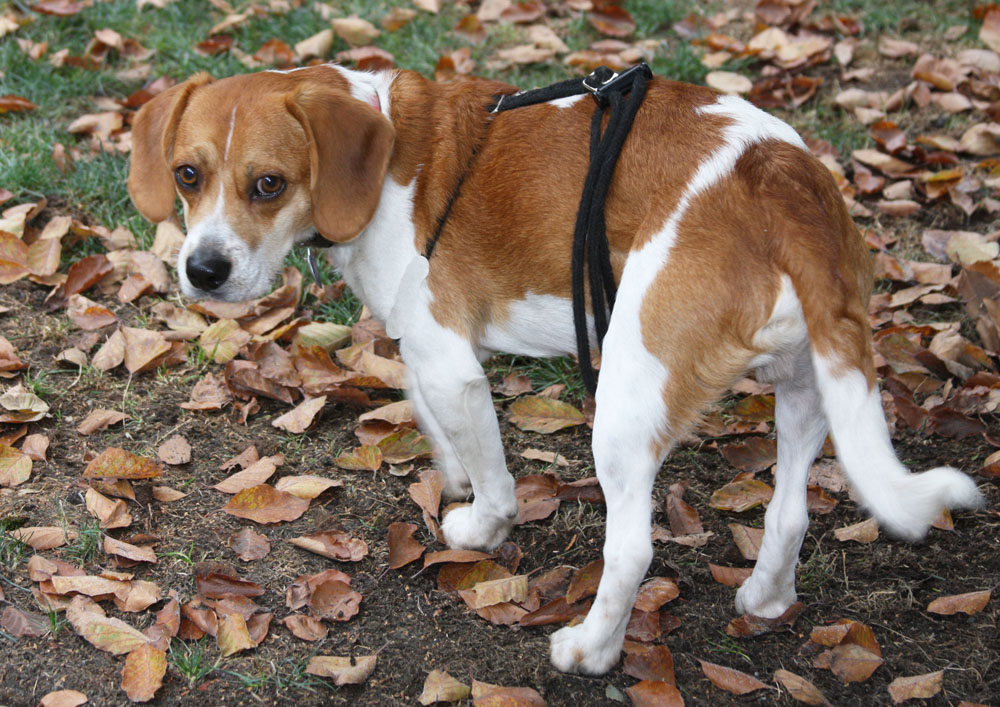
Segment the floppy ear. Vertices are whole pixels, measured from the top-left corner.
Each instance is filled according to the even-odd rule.
[[[138,211],[150,221],[155,223],[165,220],[173,213],[175,197],[174,181],[169,162],[172,155],[174,138],[179,121],[194,89],[213,81],[212,77],[205,73],[199,73],[188,80],[157,95],[143,106],[136,115],[132,127],[133,146],[128,181],[128,191]]]
[[[328,241],[343,242],[352,239],[371,221],[378,204],[394,141],[395,131],[389,119],[363,102],[338,92],[308,88],[286,98],[287,109],[301,124],[308,138],[310,157],[310,179],[313,225]]]

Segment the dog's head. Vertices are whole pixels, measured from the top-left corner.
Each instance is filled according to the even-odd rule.
[[[127,188],[139,212],[156,223],[172,215],[176,195],[181,199],[188,233],[177,260],[181,289],[187,296],[239,301],[265,294],[292,246],[318,233],[334,243],[351,240],[365,228],[376,210],[394,139],[394,129],[387,118],[370,105],[353,97],[341,73],[325,66],[288,73],[266,72],[214,81],[204,73],[157,95],[138,112],[133,125],[133,150]]]

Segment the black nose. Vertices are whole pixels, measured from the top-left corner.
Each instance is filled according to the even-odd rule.
[[[188,279],[196,287],[204,291],[215,290],[225,282],[231,272],[231,264],[229,260],[221,256],[218,252],[211,250],[202,251],[197,250],[188,257],[185,267]]]

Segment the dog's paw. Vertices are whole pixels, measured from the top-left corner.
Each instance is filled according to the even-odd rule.
[[[596,676],[605,674],[617,663],[622,645],[613,641],[594,640],[590,635],[585,624],[575,626],[563,628],[555,632],[550,639],[550,658],[554,667],[563,672],[570,673],[578,673]]]
[[[473,494],[473,489],[468,477],[458,479],[450,476],[446,476],[444,486],[442,490],[442,499],[446,501],[461,501],[469,498]]]
[[[441,524],[441,528],[448,546],[453,549],[469,549],[491,551],[501,544],[506,538],[513,523],[500,520],[495,517],[483,519],[477,514],[474,506],[470,505],[453,509],[446,515]]]
[[[755,581],[753,574],[740,587],[737,591],[735,604],[738,612],[764,618],[776,618],[782,615],[798,599],[794,587],[788,588],[780,588],[774,585]]]

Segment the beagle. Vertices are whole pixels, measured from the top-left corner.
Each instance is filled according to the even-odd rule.
[[[410,376],[409,394],[423,428],[434,441],[449,497],[475,499],[447,515],[441,528],[450,547],[490,550],[505,540],[519,514],[483,363],[494,351],[542,357],[573,353],[575,346],[569,265],[575,212],[588,164],[589,124],[595,105],[588,97],[565,98],[492,116],[484,108],[512,87],[480,79],[437,84],[409,71],[368,73],[325,65],[214,80],[202,73],[158,95],[135,116],[129,190],[137,209],[152,222],[167,219],[181,198],[187,229],[177,268],[183,294],[236,302],[266,293],[291,247],[321,233],[334,267],[398,342]],[[968,475],[948,467],[912,474],[894,456],[877,388],[867,310],[872,281],[870,257],[831,177],[790,126],[738,98],[654,77],[621,154],[606,202],[607,234],[619,289],[603,348],[592,443],[597,474],[607,501],[605,564],[596,599],[584,622],[551,635],[551,660],[559,670],[601,675],[617,662],[636,593],[651,560],[651,491],[660,464],[702,411],[748,369],[775,386],[778,451],[774,497],[766,511],[764,539],[753,574],[736,592],[736,610],[764,617],[780,616],[796,599],[795,568],[807,524],[806,491],[809,468],[829,431],[856,495],[886,529],[903,538],[920,539],[943,508],[979,506],[982,497]],[[451,212],[429,261],[424,249],[446,207]],[[448,205],[461,178],[461,196]]]

